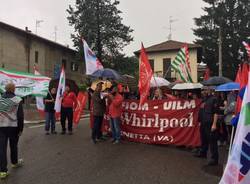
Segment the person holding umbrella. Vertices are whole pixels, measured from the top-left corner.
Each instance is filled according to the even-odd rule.
[[[94,123],[92,130],[92,139],[94,144],[95,144],[101,139],[102,135],[102,130],[101,132],[103,118],[106,111],[106,105],[105,98],[106,96],[101,95],[102,88],[103,82],[99,82],[96,86],[96,88],[92,96],[92,100],[93,108],[92,107],[93,115],[93,125]]]

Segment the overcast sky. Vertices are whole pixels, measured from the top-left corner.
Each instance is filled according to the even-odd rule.
[[[124,49],[124,53],[128,55],[132,55],[134,51],[140,49],[140,42],[143,42],[145,47],[146,47],[168,40],[169,28],[169,17],[172,16],[172,19],[176,20],[172,25],[173,30],[172,33],[172,39],[174,40],[186,42],[192,42],[195,38],[191,29],[195,27],[193,19],[195,17],[199,17],[203,12],[202,8],[206,5],[202,0],[120,0],[120,4],[118,8],[123,12],[122,15],[124,24],[129,25],[134,30],[133,34],[134,40],[131,44]],[[74,31],[68,24],[66,10],[70,4],[74,4],[75,0],[1,0],[0,5],[0,20],[4,22],[23,29],[27,26],[32,32],[35,32],[35,28],[36,20],[43,20],[38,29],[38,35],[53,40],[55,39],[55,27],[57,27],[57,42],[66,45],[72,46],[72,42],[69,35]]]

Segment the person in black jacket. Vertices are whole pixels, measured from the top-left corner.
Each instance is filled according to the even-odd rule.
[[[45,127],[46,135],[49,135],[49,131],[51,128],[51,134],[56,134],[57,132],[55,130],[55,122],[56,122],[54,106],[55,106],[56,92],[56,88],[52,88],[49,93],[48,93],[46,98],[44,99],[45,105],[45,114],[46,120]]]
[[[22,104],[22,99],[14,95],[15,89],[15,85],[12,83],[8,83],[5,88],[6,92],[0,98],[0,179],[4,179],[8,176],[7,161],[7,148],[8,142],[9,140],[10,150],[10,155],[11,159],[12,167],[15,168],[22,166],[23,162],[23,160],[22,159],[18,159],[18,141],[23,131],[24,121],[24,116]]]

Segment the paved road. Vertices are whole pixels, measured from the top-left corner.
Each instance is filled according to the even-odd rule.
[[[149,145],[125,142],[119,145],[113,145],[108,141],[94,145],[90,140],[89,136],[90,132],[87,120],[81,122],[79,127],[75,131],[74,136],[66,135],[44,135],[43,127],[37,128],[26,128],[23,136],[20,141],[20,152],[25,161],[25,166],[16,170],[11,169],[9,178],[5,181],[0,181],[0,183],[13,184],[215,184],[219,182],[219,177],[208,174],[201,169],[206,161],[192,157],[191,152],[178,149],[174,147]]]

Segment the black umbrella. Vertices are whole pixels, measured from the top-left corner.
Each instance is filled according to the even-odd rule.
[[[230,82],[231,82],[233,81],[225,77],[213,76],[215,77],[212,77],[205,81],[201,82],[204,86],[215,86],[223,84]]]
[[[114,70],[113,69],[105,68],[104,69],[100,69],[96,71],[92,74],[91,75],[92,77],[99,78],[103,78],[116,80],[120,80],[122,78],[120,74]]]

